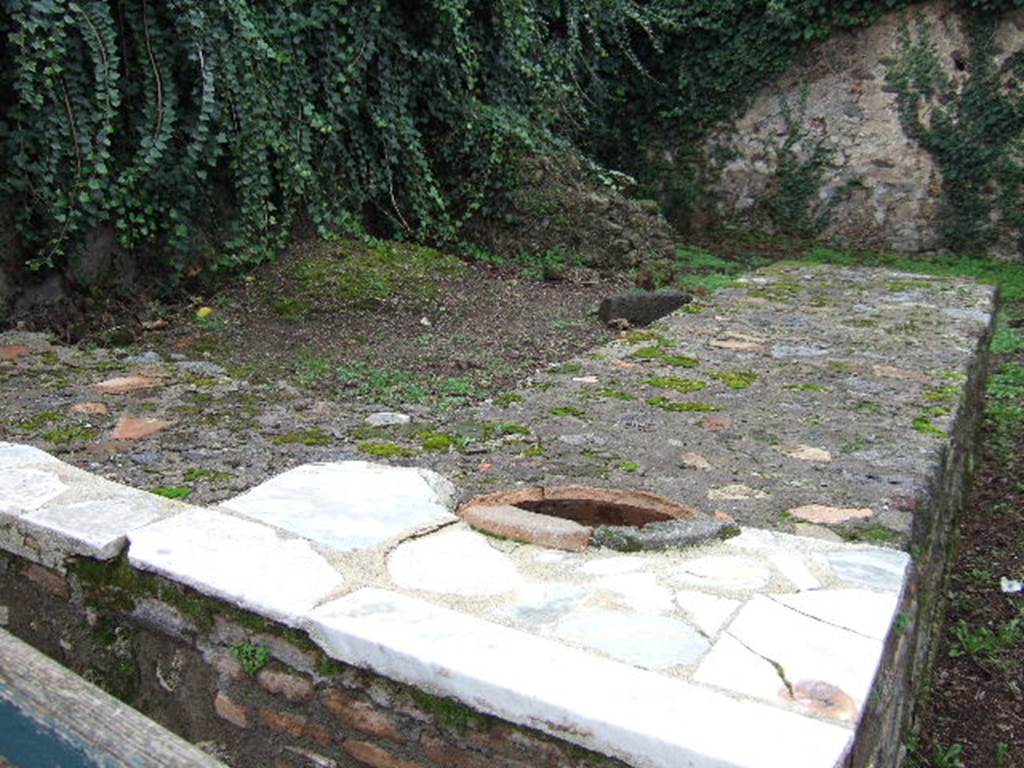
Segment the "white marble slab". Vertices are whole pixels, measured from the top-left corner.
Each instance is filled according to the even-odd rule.
[[[5,469],[17,467],[27,467],[35,465],[60,464],[59,460],[44,451],[30,446],[6,442],[0,442],[0,469]]]
[[[401,544],[390,556],[387,563],[388,573],[395,584],[405,588],[445,594],[469,596],[487,596],[510,592],[524,583],[511,559],[491,546],[484,535],[465,530],[447,530]]]
[[[66,491],[67,487],[56,473],[42,469],[30,468],[9,468],[0,470],[0,513],[19,514],[36,509],[57,498]]]
[[[690,590],[681,590],[676,593],[675,598],[677,604],[688,616],[699,629],[707,635],[714,636],[720,630],[722,626],[736,611],[741,604],[739,601]]]
[[[898,602],[897,594],[858,589],[810,590],[797,594],[773,596],[775,600],[801,613],[831,624],[880,640],[884,639],[892,623]]]
[[[301,616],[343,584],[342,576],[304,540],[284,538],[269,527],[210,510],[190,509],[183,513],[129,533],[129,561],[135,567],[156,573],[194,588],[198,591],[295,627]]]
[[[49,506],[27,513],[19,519],[19,525],[46,541],[47,548],[54,550],[62,556],[81,555],[103,560],[114,558],[125,548],[128,532],[179,512],[183,507],[156,496],[124,489],[124,495],[107,499]]]
[[[711,648],[708,641],[691,626],[683,621],[662,616],[592,608],[573,612],[558,622],[553,632],[556,637],[584,647],[593,649],[625,663],[648,670],[666,670],[676,666],[694,664]]]
[[[767,597],[758,595],[751,599],[741,610],[726,631],[756,654],[778,665],[789,682],[794,685],[822,682],[835,686],[861,706],[866,700],[881,657],[882,642],[801,614]],[[722,681],[723,687],[730,687],[730,681]]]
[[[347,551],[371,548],[427,527],[453,522],[458,519],[451,513],[456,492],[450,482],[430,470],[389,466],[360,461],[347,462],[303,465],[277,476],[222,504],[224,508],[304,537],[340,551]]]
[[[902,590],[907,568],[910,563],[910,557],[906,552],[872,547],[836,550],[828,553],[827,559],[836,576],[842,580],[873,589],[898,593]]]
[[[570,648],[555,642],[384,590],[365,589],[316,608],[307,618],[312,637],[334,658],[442,696],[451,697],[475,709],[539,730],[622,760],[638,768],[834,768],[841,765],[852,738],[851,730],[764,705],[734,699],[684,682]]]

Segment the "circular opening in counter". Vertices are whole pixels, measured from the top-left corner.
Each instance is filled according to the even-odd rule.
[[[485,533],[540,546],[579,552],[594,544],[624,551],[664,549],[693,545],[714,538],[724,538],[723,529],[731,528],[733,536],[738,531],[733,524],[715,518],[665,497],[643,491],[576,486],[541,486],[491,493],[474,498],[459,508],[458,513],[469,525]]]

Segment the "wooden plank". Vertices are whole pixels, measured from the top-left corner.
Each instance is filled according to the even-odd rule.
[[[100,764],[130,768],[141,766],[159,766],[163,768],[226,768],[223,764],[60,665],[9,633],[0,629],[0,697],[14,705],[26,715],[46,727],[56,731]]]

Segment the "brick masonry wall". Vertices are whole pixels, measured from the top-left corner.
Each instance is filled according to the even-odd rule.
[[[328,659],[305,635],[205,597],[163,579],[136,572],[122,560],[108,565],[82,561],[65,576],[12,555],[0,555],[0,605],[6,606],[8,630],[231,766],[279,768],[548,768],[617,768],[623,763],[473,711],[464,706]],[[246,652],[262,657],[246,668]]]

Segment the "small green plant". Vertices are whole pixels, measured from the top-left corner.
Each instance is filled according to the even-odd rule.
[[[937,744],[933,746],[933,753],[932,768],[966,768],[962,759],[963,749],[960,744],[953,744],[947,748]]]
[[[246,673],[250,675],[255,675],[267,665],[271,658],[271,653],[269,649],[263,646],[246,643],[240,643],[232,645],[230,649],[232,654],[239,662]]]
[[[619,469],[624,472],[631,473],[637,472],[640,468],[640,464],[635,462],[625,462],[619,465]]]
[[[1006,622],[1000,624],[994,629],[985,626],[976,628],[971,627],[965,619],[960,619],[954,627],[954,641],[949,650],[949,655],[953,658],[968,656],[980,663],[988,662],[998,664],[1002,661],[1002,657],[1024,640],[1024,627],[1021,622],[1024,618],[1024,608],[1021,608],[1018,616]]]
[[[546,454],[546,450],[540,445],[536,445],[523,451],[521,455],[528,458],[537,458],[542,457]]]

